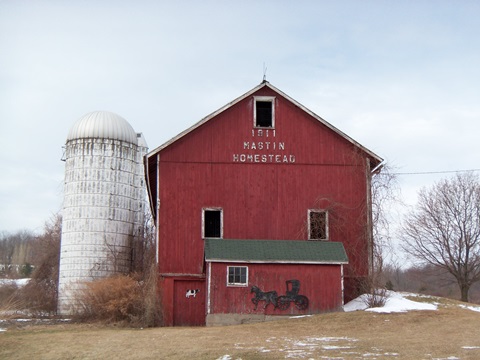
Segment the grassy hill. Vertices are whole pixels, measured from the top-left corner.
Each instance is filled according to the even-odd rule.
[[[80,324],[34,325],[15,325],[0,333],[0,358],[5,359],[202,359],[244,359],[420,359],[480,359],[480,312],[467,308],[465,304],[443,298],[415,297],[411,300],[435,303],[439,309],[434,311],[412,311],[401,313],[378,313],[362,311],[326,314],[265,323],[223,327],[130,329]]]

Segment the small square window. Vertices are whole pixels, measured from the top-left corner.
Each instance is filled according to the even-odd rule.
[[[239,267],[235,266],[228,266],[228,272],[227,285],[230,286],[247,286],[248,284],[248,268],[243,266]]]
[[[222,209],[203,209],[203,238],[222,238]]]
[[[309,210],[308,226],[309,228],[309,240],[328,240],[328,215],[327,211],[319,210]]]
[[[255,97],[254,116],[254,126],[262,128],[274,128],[275,111],[274,106],[274,97]]]

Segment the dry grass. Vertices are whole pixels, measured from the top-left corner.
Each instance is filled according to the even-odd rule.
[[[17,359],[33,358],[38,359],[217,359],[296,359],[363,359],[444,359],[451,357],[466,359],[480,359],[480,313],[461,308],[455,305],[447,305],[436,311],[415,311],[397,314],[379,314],[367,312],[334,313],[267,323],[211,328],[158,328],[138,330],[87,325],[74,325],[36,326],[13,329],[0,333],[0,358]]]

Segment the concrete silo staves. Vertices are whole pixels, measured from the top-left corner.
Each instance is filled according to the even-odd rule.
[[[142,236],[144,214],[146,203],[143,158],[148,149],[142,134],[137,134],[126,120],[111,112],[99,111],[87,114],[78,120],[69,131],[65,149],[65,177],[59,279],[58,313],[68,315],[76,310],[75,294],[84,282],[106,277],[116,273],[125,273],[130,270],[132,263],[132,247],[135,236]]]

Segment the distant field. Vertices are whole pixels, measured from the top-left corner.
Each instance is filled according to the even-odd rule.
[[[0,359],[220,359],[224,360],[235,359],[388,359],[480,359],[480,313],[460,307],[456,302],[443,299],[438,311],[413,311],[406,313],[380,314],[361,311],[349,313],[334,313],[259,324],[206,328],[177,328],[127,329],[87,325],[66,324],[16,327],[0,333]]]

